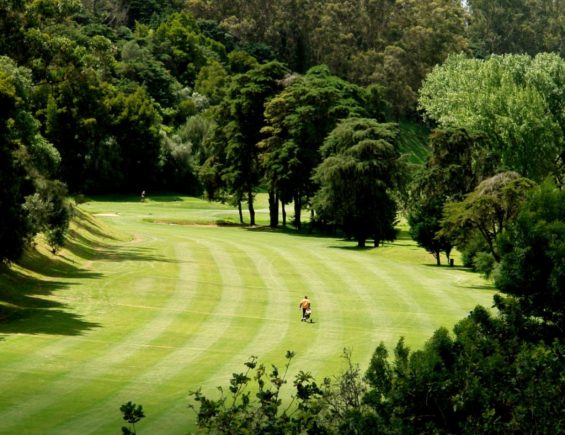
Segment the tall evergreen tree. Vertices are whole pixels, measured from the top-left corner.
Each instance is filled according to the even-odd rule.
[[[313,178],[321,185],[313,201],[313,207],[324,221],[338,225],[349,235],[356,239],[359,247],[364,247],[367,239],[372,237],[376,247],[383,241],[391,241],[395,239],[396,205],[389,192],[398,182],[401,165],[396,147],[397,127],[392,124],[380,124],[371,119],[361,118],[348,118],[340,122],[327,138],[321,150],[324,160],[315,170]]]

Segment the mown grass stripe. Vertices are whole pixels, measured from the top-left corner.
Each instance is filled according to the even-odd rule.
[[[241,250],[230,251],[225,244],[221,245],[199,241],[198,244],[205,246],[212,256],[217,266],[216,271],[221,279],[215,290],[219,292],[219,300],[206,323],[202,324],[195,334],[187,338],[184,345],[179,347],[159,361],[143,373],[139,373],[135,381],[124,386],[118,394],[123,397],[133,394],[138,390],[137,384],[146,383],[145,394],[151,395],[153,390],[165,383],[169,383],[176,378],[186,379],[186,367],[200,364],[197,360],[207,360],[217,346],[223,346],[224,336],[228,336],[230,341],[234,340],[232,329],[239,335],[243,334],[236,324],[239,316],[235,314],[245,310],[241,307],[248,306],[253,312],[258,308],[252,304],[249,294],[250,289],[257,288],[259,283],[255,282],[256,278],[250,281],[248,277],[257,277],[257,271],[244,270],[247,265]],[[179,400],[185,397],[186,392],[185,388],[178,392],[181,396]],[[95,408],[91,413],[93,418],[98,412]],[[98,408],[103,409],[105,405],[101,404]],[[222,245],[222,250],[217,248]]]
[[[243,266],[255,271],[255,276],[262,277],[257,284],[257,289],[263,289],[257,297],[261,307],[261,313],[257,316],[250,316],[245,320],[251,324],[254,331],[246,337],[247,344],[215,367],[215,370],[208,374],[208,381],[202,383],[201,387],[205,389],[214,387],[218,384],[226,384],[230,373],[243,370],[242,364],[250,355],[259,353],[263,355],[267,350],[277,347],[280,340],[285,337],[288,330],[288,313],[290,306],[286,286],[281,278],[272,268],[272,264],[263,248],[267,248],[263,245],[258,248],[246,243],[243,250],[246,254],[242,256],[251,266]],[[144,429],[154,433],[164,429],[175,416],[186,412],[188,400],[178,402],[160,411],[158,418],[147,422]],[[265,272],[268,267],[272,269],[266,274]],[[235,248],[230,243],[230,248]],[[285,297],[286,301],[282,302]]]
[[[120,398],[124,401],[131,400],[131,396],[138,395],[140,390],[149,395],[151,391],[163,384],[180,372],[188,362],[186,356],[192,357],[205,352],[212,345],[216,338],[214,333],[207,330],[207,325],[212,321],[217,322],[217,318],[224,317],[228,310],[237,311],[237,303],[234,307],[221,290],[226,279],[233,281],[234,277],[230,271],[233,267],[225,257],[220,258],[217,248],[210,249],[207,244],[196,241],[189,245],[182,239],[183,243],[176,245],[176,258],[181,260],[177,281],[178,287],[183,287],[187,281],[186,276],[190,277],[189,282],[198,283],[201,290],[183,307],[197,304],[201,306],[203,314],[195,315],[192,310],[188,310],[189,318],[185,318],[184,324],[192,324],[180,342],[170,352],[160,353],[153,362],[147,362],[142,369],[136,370],[135,375],[129,381],[123,382],[116,386],[116,390],[104,398],[99,398],[97,404],[90,408],[82,415],[78,415],[59,429],[72,433],[85,425],[96,427],[99,413],[117,403],[115,398]],[[161,336],[167,341],[167,331]],[[207,270],[202,270],[203,265]],[[197,256],[199,261],[195,263]],[[181,311],[186,314],[186,310]]]

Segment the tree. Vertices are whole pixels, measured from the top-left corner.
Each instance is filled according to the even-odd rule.
[[[118,70],[122,76],[134,82],[141,83],[145,86],[148,92],[157,102],[166,107],[168,107],[178,104],[178,92],[181,86],[178,82],[165,67],[161,61],[157,60],[149,47],[143,45],[149,42],[142,40],[150,38],[142,38],[138,36],[139,40],[132,40],[124,43],[121,49],[121,61],[118,66]]]
[[[313,206],[320,218],[324,221],[338,225],[357,240],[359,247],[364,247],[367,238],[373,237],[375,246],[386,240],[394,240],[396,234],[394,227],[396,220],[396,204],[387,191],[394,187],[401,169],[398,152],[395,146],[397,127],[392,124],[380,124],[369,118],[349,118],[341,121],[338,125],[328,136],[321,150],[324,159],[314,172],[313,179],[321,185],[313,200]]]
[[[332,73],[344,79],[363,86],[378,83],[385,87],[387,99],[392,102],[393,113],[398,116],[414,115],[417,98],[417,91],[426,75],[434,65],[442,62],[449,53],[460,52],[467,49],[465,30],[467,15],[460,0],[449,0],[422,1],[414,0],[327,0],[323,1],[301,0],[282,0],[275,2],[263,0],[224,1],[190,0],[187,6],[197,17],[214,21],[231,35],[236,47],[252,52],[250,48],[266,44],[269,51],[295,71],[302,73],[317,65],[326,64]]]
[[[533,58],[523,55],[492,56],[488,60],[466,59],[463,55],[450,56],[444,64],[435,68],[425,81],[420,92],[420,108],[424,110],[426,118],[436,123],[442,128],[461,128],[475,135],[486,135],[492,158],[497,159],[498,166],[518,172],[524,176],[539,182],[549,175],[562,178],[564,160],[563,145],[565,141],[565,113],[562,109],[562,102],[565,97],[565,61],[555,54],[541,54]]]
[[[296,389],[297,406],[293,410],[289,407],[280,409],[282,404],[281,395],[282,389],[287,382],[287,375],[294,353],[287,350],[286,357],[287,363],[282,371],[276,366],[272,364],[272,370],[268,371],[264,364],[258,363],[257,357],[253,356],[245,363],[246,369],[241,373],[234,373],[230,381],[229,392],[220,387],[221,396],[218,400],[209,399],[199,390],[190,393],[195,402],[199,404],[198,410],[194,404],[189,405],[197,414],[197,422],[200,427],[215,433],[299,433],[317,427],[316,422],[313,418],[320,408],[316,406],[316,399],[322,396],[322,391],[309,373],[301,372],[296,375],[294,382]],[[250,387],[252,381],[256,381],[256,393],[252,394]]]
[[[25,195],[31,190],[25,169],[18,158],[20,137],[25,135],[27,128],[36,129],[36,124],[30,114],[25,112],[26,102],[29,102],[29,95],[31,84],[29,71],[18,68],[12,60],[4,56],[0,58],[0,207],[2,211],[0,215],[0,261],[16,259],[21,254],[25,238],[28,232],[26,226],[25,213],[22,207]]]
[[[438,329],[421,350],[411,352],[401,339],[395,349],[395,360],[391,362],[385,347],[381,344],[375,352],[365,376],[368,386],[364,401],[372,410],[349,420],[358,433],[364,433],[378,425],[383,433],[552,433],[561,431],[565,402],[562,392],[563,381],[560,376],[565,368],[563,341],[543,342],[535,331],[537,325],[515,310],[508,310],[497,318],[481,307],[477,307],[453,328],[454,337],[444,328]]]
[[[445,252],[448,259],[454,242],[450,237],[437,235],[441,228],[441,222],[444,206],[447,201],[460,201],[467,194],[486,176],[491,175],[494,171],[488,150],[485,146],[483,137],[470,134],[464,130],[454,129],[435,129],[430,136],[430,144],[431,152],[424,166],[416,175],[410,187],[409,197],[407,209],[411,235],[416,242],[434,255],[439,266],[441,252]]]
[[[176,0],[122,0],[127,13],[127,24],[131,27],[135,26],[136,22],[147,23],[154,21],[158,22],[173,12],[178,11],[182,9],[182,1]]]
[[[123,420],[128,421],[129,427],[122,426],[122,433],[125,435],[135,435],[136,433],[135,424],[139,422],[145,416],[142,405],[137,405],[130,401],[129,401],[120,407],[120,411],[122,412],[123,416],[122,415]]]
[[[163,142],[163,163],[161,181],[161,185],[167,188],[184,192],[194,195],[202,194],[202,184],[198,174],[208,157],[207,144],[214,128],[212,120],[200,114],[191,117],[171,134],[166,135]]]
[[[265,115],[266,127],[262,130],[266,137],[261,144],[264,151],[264,162],[268,175],[273,178],[266,180],[284,202],[294,201],[294,223],[297,228],[301,228],[301,213],[303,205],[307,203],[316,190],[311,178],[314,169],[320,162],[320,149],[326,136],[333,130],[339,120],[351,116],[366,116],[367,112],[363,106],[365,95],[363,89],[331,74],[327,66],[319,66],[310,69],[304,76],[295,76],[287,77],[286,87],[266,104]]]
[[[501,291],[517,298],[520,304],[520,308],[524,314],[542,319],[546,322],[557,327],[557,333],[561,338],[565,329],[565,308],[563,294],[565,287],[565,192],[548,183],[544,183],[532,190],[515,220],[499,240],[500,265],[495,274],[496,285]]]
[[[225,49],[221,44],[205,36],[199,29],[195,19],[187,13],[174,13],[161,23],[155,31],[153,39],[155,53],[158,58],[176,79],[184,85],[193,86],[198,73],[208,62],[208,58],[215,58],[219,60],[225,58]]]
[[[470,43],[477,57],[486,57],[493,54],[513,53],[517,54],[526,53],[532,56],[542,52],[555,52],[563,56],[565,52],[565,37],[564,33],[565,25],[565,2],[561,0],[546,1],[542,0],[512,0],[500,1],[478,0],[468,0],[467,4],[471,13],[468,31]]]
[[[262,138],[261,131],[264,121],[265,104],[280,90],[280,81],[287,72],[286,66],[278,62],[271,62],[257,66],[245,73],[234,76],[226,92],[226,97],[217,112],[218,117],[216,121],[221,132],[216,136],[220,141],[225,137],[226,143],[223,153],[224,157],[221,177],[238,205],[245,198],[248,204],[251,225],[255,225],[255,214],[253,204],[254,191],[261,177],[261,170],[259,162],[259,151],[258,144]]]
[[[0,56],[0,210],[0,261],[15,260],[20,256],[25,245],[40,231],[47,231],[50,244],[55,251],[62,244],[64,234],[68,226],[69,211],[65,202],[65,185],[48,179],[55,172],[60,161],[60,156],[50,143],[40,135],[38,122],[31,114],[32,83],[30,70],[17,66],[9,57]],[[41,203],[41,213],[34,213],[28,205],[35,201]]]
[[[160,131],[161,123],[161,118],[153,100],[148,95],[145,89],[138,86],[131,94],[117,93],[109,100],[110,111],[114,116],[112,117],[111,130],[112,134],[120,148],[120,160],[114,184],[115,188],[127,191],[138,191],[143,190],[149,186],[155,186],[160,169],[161,139]]]
[[[501,257],[496,244],[498,237],[516,217],[529,189],[533,187],[534,183],[514,172],[506,172],[498,174],[483,181],[460,202],[447,202],[444,207],[444,217],[441,222],[442,228],[438,235],[443,236],[457,238],[457,243],[464,246],[466,237],[473,232],[479,233],[487,246],[488,251],[496,262],[500,261]]]
[[[432,254],[436,260],[437,266],[441,265],[441,253],[444,252],[449,262],[451,251],[453,247],[453,242],[447,237],[438,236],[441,226],[441,219],[444,203],[440,197],[436,196],[431,198],[427,198],[426,201],[419,204],[412,204],[411,208],[412,210],[408,217],[408,221],[410,228],[410,235],[418,244]]]
[[[54,255],[64,245],[65,235],[68,229],[71,219],[72,211],[67,199],[67,191],[66,187],[62,182],[58,181],[49,180],[38,177],[34,182],[36,190],[34,194],[26,196],[23,208],[27,215],[27,220],[31,237],[43,231]]]

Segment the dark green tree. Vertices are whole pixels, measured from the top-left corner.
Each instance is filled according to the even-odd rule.
[[[186,13],[176,13],[169,16],[155,31],[153,41],[155,54],[171,74],[184,85],[193,86],[197,75],[201,68],[207,64],[210,57],[221,61],[225,56],[225,49],[222,44],[207,37],[201,32],[194,18]]]
[[[563,381],[560,376],[565,368],[564,345],[558,341],[541,342],[536,323],[527,318],[510,303],[501,316],[495,317],[482,307],[477,307],[454,327],[454,337],[444,328],[437,330],[421,351],[410,352],[401,339],[395,350],[395,360],[391,362],[383,345],[376,349],[365,377],[369,385],[365,401],[373,411],[364,413],[365,419],[357,418],[349,420],[359,433],[365,433],[377,424],[384,433],[552,433],[561,431],[565,401],[562,394]]]
[[[69,210],[65,201],[66,188],[62,183],[50,180],[60,161],[60,156],[50,143],[40,135],[38,121],[31,115],[32,87],[31,74],[29,70],[19,67],[10,58],[2,56],[0,60],[0,210],[0,261],[18,259],[25,245],[40,231],[47,232],[49,242],[54,250],[62,245],[64,234],[68,226]],[[33,212],[32,202],[40,203],[39,212]]]
[[[433,255],[439,266],[441,252],[445,252],[448,259],[454,242],[450,237],[437,235],[440,230],[444,204],[448,201],[455,201],[462,200],[465,194],[471,192],[478,183],[486,176],[493,172],[492,164],[495,159],[489,158],[489,150],[485,147],[483,137],[476,135],[470,135],[467,131],[456,129],[435,129],[430,136],[430,144],[431,152],[424,166],[419,170],[411,183],[407,208],[411,235],[415,241]]]
[[[122,427],[122,434],[127,435],[135,435],[136,431],[135,424],[139,422],[145,415],[142,405],[137,405],[130,401],[129,401],[120,407],[120,411],[123,413],[122,418],[128,423],[129,427]]]
[[[116,180],[115,187],[122,190],[137,192],[156,185],[159,172],[161,149],[161,138],[160,133],[161,119],[153,100],[149,98],[144,88],[139,87],[132,94],[117,93],[109,102],[113,115],[111,128],[112,135],[120,146],[121,158],[119,169]]]
[[[372,237],[376,247],[383,241],[393,241],[397,235],[394,226],[396,222],[397,207],[389,192],[397,184],[402,166],[395,146],[398,131],[396,124],[380,124],[372,119],[362,118],[349,118],[340,122],[328,136],[321,150],[323,161],[315,170],[313,178],[320,185],[320,189],[316,194],[313,201],[313,207],[322,220],[339,226],[349,235],[356,239],[359,247],[364,247],[367,239]]]
[[[565,192],[548,183],[544,183],[532,191],[515,220],[499,240],[499,250],[501,258],[500,265],[495,274],[496,285],[503,292],[516,297],[520,304],[520,309],[527,315],[536,317],[558,328],[558,334],[562,337],[565,330],[565,306],[563,294],[565,287]]]
[[[526,53],[533,56],[542,52],[555,52],[563,56],[565,52],[565,2],[561,0],[546,1],[542,0],[512,0],[500,1],[478,0],[467,0],[470,13],[470,23],[467,29],[471,46],[477,57],[487,57],[492,54],[513,53],[517,54]]]
[[[362,88],[347,82],[331,74],[326,66],[319,66],[310,69],[305,76],[288,76],[285,89],[268,102],[265,110],[266,126],[263,130],[267,138],[261,143],[265,153],[265,167],[272,178],[267,181],[272,188],[276,190],[280,199],[284,201],[294,200],[294,225],[301,228],[301,213],[303,204],[307,204],[317,189],[311,178],[314,168],[321,162],[320,149],[326,136],[333,130],[339,120],[352,116],[366,116],[367,113],[363,106],[366,96]]]
[[[228,190],[238,205],[243,200],[247,201],[250,217],[250,224],[255,225],[255,214],[253,205],[254,197],[254,190],[261,179],[261,169],[259,161],[260,150],[258,145],[262,138],[261,131],[264,121],[265,104],[281,89],[281,80],[288,71],[284,65],[278,62],[271,62],[257,66],[245,73],[234,76],[226,92],[226,97],[217,112],[216,122],[221,130],[215,137],[219,140],[225,137],[226,143],[223,151],[224,159],[221,176]]]
[[[449,262],[451,250],[453,249],[453,242],[447,237],[440,237],[437,235],[441,228],[441,220],[444,203],[441,197],[437,196],[431,198],[427,198],[419,204],[411,204],[411,211],[408,217],[408,223],[410,227],[410,235],[418,244],[434,256],[437,266],[441,265],[441,253],[444,252]]]

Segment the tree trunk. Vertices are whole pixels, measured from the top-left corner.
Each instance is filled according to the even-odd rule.
[[[269,207],[270,221],[270,225],[273,229],[277,227],[279,222],[278,219],[279,218],[278,213],[278,195],[273,191],[269,191],[268,196],[269,194]]]
[[[359,238],[358,241],[358,247],[361,248],[365,248],[365,239],[363,238]]]
[[[374,241],[374,247],[377,248],[380,246],[380,241],[377,236],[376,238],[375,236]]]
[[[241,224],[243,225],[244,223],[243,219],[243,215],[241,201],[240,199],[238,202],[238,208],[240,223]]]
[[[301,228],[301,199],[300,194],[295,194],[294,197],[294,208],[295,214],[294,219],[294,223],[297,229],[300,230]]]
[[[255,225],[255,212],[253,204],[253,193],[250,189],[250,191],[248,191],[248,206],[250,217],[250,225],[253,226]]]
[[[287,222],[287,218],[285,206],[284,202],[281,202],[282,214],[282,223],[283,227],[286,227]]]
[[[440,251],[435,251],[434,254],[433,254],[436,259],[436,265],[439,266],[441,265],[441,255]]]

